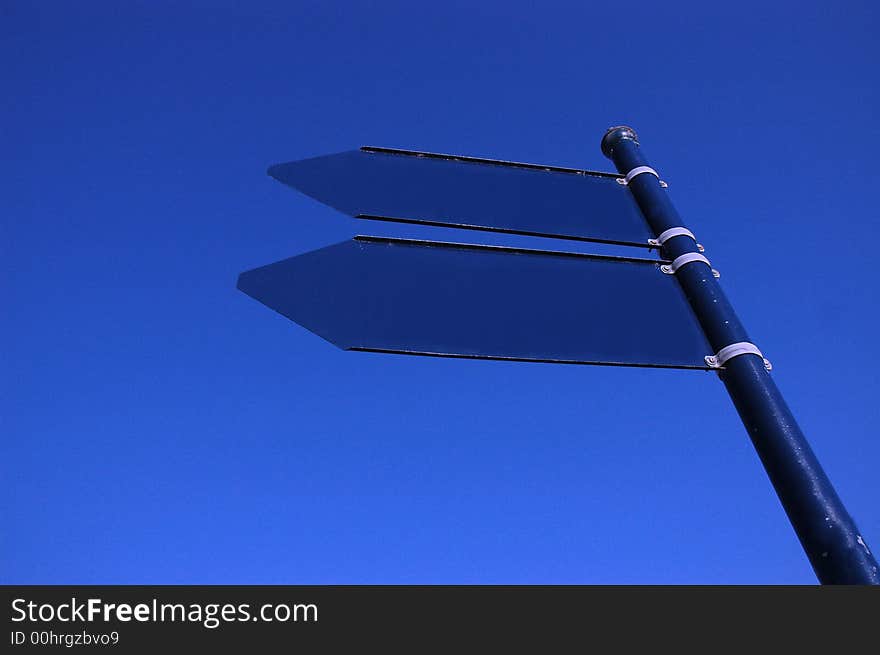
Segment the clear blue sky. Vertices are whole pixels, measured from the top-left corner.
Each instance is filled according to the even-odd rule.
[[[293,2],[10,2],[0,4],[2,239],[2,517],[0,583],[812,583],[815,579],[723,387],[713,373],[430,359],[340,351],[235,290],[237,273],[363,233],[548,247],[549,241],[354,221],[284,187],[264,174],[269,164],[372,144],[607,170],[598,142],[610,124],[632,124],[683,217],[700,238],[751,335],[774,364],[774,376],[868,543],[880,549],[877,338],[876,155],[879,149],[877,3]]]

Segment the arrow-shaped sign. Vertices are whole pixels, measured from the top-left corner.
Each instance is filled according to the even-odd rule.
[[[596,256],[571,253],[369,237],[356,238],[243,273],[237,285],[242,291],[343,349],[473,358],[706,369],[709,347],[674,277],[660,272],[658,260]]]
[[[649,238],[653,237],[630,192],[618,182],[623,176],[574,169],[382,148],[366,148],[276,165],[267,171],[272,177],[320,201],[354,217],[361,218],[631,245],[647,247]]]

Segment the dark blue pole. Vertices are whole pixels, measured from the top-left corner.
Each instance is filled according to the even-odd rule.
[[[880,584],[880,568],[811,449],[759,355],[745,352],[727,360],[718,371],[820,582],[824,584]],[[674,272],[715,354],[727,346],[751,341],[707,264],[692,257],[700,253],[695,240],[686,233],[663,240],[662,251],[664,258],[674,261],[686,254],[691,256],[678,261],[684,263]],[[624,175],[631,174],[628,186],[656,237],[672,228],[685,227],[660,183],[658,176],[649,167],[641,151],[636,133],[629,126],[608,129],[602,141],[602,151]]]

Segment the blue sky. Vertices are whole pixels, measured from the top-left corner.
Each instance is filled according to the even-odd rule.
[[[0,543],[0,582],[25,583],[810,583],[816,580],[720,382],[713,373],[450,360],[342,352],[235,290],[237,273],[363,233],[607,252],[607,247],[354,221],[266,177],[267,165],[372,144],[609,171],[598,142],[608,125],[631,124],[686,222],[698,235],[754,340],[774,364],[774,377],[869,544],[880,544],[878,408],[875,169],[880,140],[876,78],[878,10],[874,3],[550,3],[364,2],[5,2],[0,9],[2,236],[2,459],[4,537]]]

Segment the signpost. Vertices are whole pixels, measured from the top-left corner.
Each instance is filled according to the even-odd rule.
[[[656,172],[646,162],[633,129],[619,126],[605,132],[601,151],[614,162],[620,175],[374,147],[273,166],[270,175],[354,217],[658,248],[663,259],[598,256],[564,252],[368,237],[360,237],[241,274],[239,289],[344,349],[453,357],[718,370],[820,582],[828,584],[880,584],[880,568],[821,467],[769,374],[770,365],[750,338],[720,288],[711,265],[673,207]],[[651,316],[652,333],[646,334],[640,316]]]

